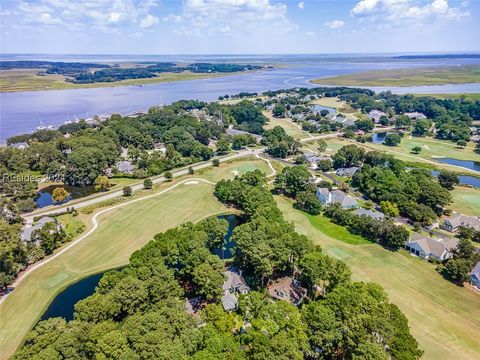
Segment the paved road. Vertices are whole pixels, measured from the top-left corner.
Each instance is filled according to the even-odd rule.
[[[34,217],[56,214],[66,211],[67,208],[73,207],[77,209],[102,202],[111,199],[123,196],[123,190],[117,190],[115,191],[108,192],[103,195],[86,198],[77,202],[71,202],[62,206],[50,206],[22,215],[26,222],[26,228],[32,225]],[[260,148],[256,149],[250,149],[242,150],[232,154],[222,157],[216,157],[223,162],[242,157],[261,154],[265,151],[265,148]],[[212,160],[192,165],[193,170],[200,170],[212,166]],[[172,176],[177,177],[188,174],[188,167],[176,171],[172,171]],[[151,177],[153,183],[155,184],[163,182],[167,180],[164,176]],[[143,183],[139,183],[131,186],[133,191],[144,189],[143,188]]]

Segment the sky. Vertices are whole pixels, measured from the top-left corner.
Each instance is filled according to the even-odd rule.
[[[309,1],[241,0],[12,0],[0,0],[0,53],[90,54],[275,54],[338,53],[401,53],[424,52],[463,52],[480,51],[480,0],[315,0]]]

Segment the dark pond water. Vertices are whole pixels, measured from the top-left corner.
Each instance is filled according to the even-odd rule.
[[[64,186],[60,185],[53,185],[46,187],[37,192],[38,196],[36,200],[37,208],[40,208],[51,205],[57,205],[66,203],[71,200],[87,196],[92,194],[96,192],[94,185],[85,187]],[[60,203],[54,202],[52,196],[54,189],[59,187],[64,187],[66,191],[70,194],[68,198],[64,201]]]
[[[228,230],[224,238],[226,243],[222,249],[215,249],[213,252],[222,259],[229,259],[233,257],[235,244],[230,240],[234,230],[236,226],[241,225],[241,219],[238,215],[231,214],[227,215],[222,215],[217,218],[224,219],[228,221],[229,225]]]
[[[385,138],[388,133],[386,132],[380,132],[376,133],[373,133],[372,136],[372,143],[377,144],[381,144],[384,142]]]
[[[55,317],[61,317],[67,320],[73,320],[74,305],[79,301],[93,294],[97,285],[104,273],[98,273],[85,278],[71,285],[66,288],[56,296],[42,316],[40,320],[46,320]],[[234,251],[234,243],[230,241],[234,228],[240,224],[242,219],[238,216],[233,214],[228,215],[222,215],[217,218],[228,220],[229,225],[228,230],[225,236],[225,246],[221,249],[214,250],[214,253],[223,259],[228,259],[233,257]]]
[[[472,176],[464,175],[460,175],[458,176],[459,180],[459,183],[462,185],[470,185],[475,187],[480,188],[480,178]],[[437,177],[439,173],[440,172],[436,170],[432,170],[431,172],[433,176]]]
[[[450,158],[436,158],[435,161],[436,161],[448,164],[462,167],[479,172],[480,172],[480,161],[462,160]]]
[[[40,320],[46,320],[55,317],[61,317],[67,320],[73,320],[74,305],[79,301],[93,294],[97,285],[104,273],[99,273],[85,278],[69,286],[56,296],[42,316]]]

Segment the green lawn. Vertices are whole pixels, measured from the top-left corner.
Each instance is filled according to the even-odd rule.
[[[453,203],[448,207],[453,210],[467,215],[474,216],[478,216],[480,213],[480,189],[460,186],[458,186],[452,191]]]
[[[417,97],[422,97],[426,96],[433,97],[440,99],[455,99],[464,98],[472,100],[480,100],[480,93],[459,93],[455,94],[412,94]]]
[[[336,109],[338,113],[340,113],[346,117],[347,119],[356,120],[363,115],[354,109],[347,103],[345,101],[341,101],[338,97],[323,97],[312,101],[312,103]]]
[[[277,118],[273,117],[271,111],[263,111],[263,113],[270,121],[263,127],[266,129],[271,129],[277,126],[283,127],[287,134],[295,138],[296,139],[300,139],[307,138],[311,136],[308,132],[304,131],[300,128],[298,124],[294,123],[291,119],[287,118]]]
[[[315,216],[307,214],[306,215],[312,226],[330,237],[343,242],[354,245],[367,244],[371,244],[371,242],[359,235],[351,234],[345,227],[337,225],[333,223],[327,218],[321,215]]]
[[[346,262],[352,270],[354,280],[378,282],[385,288],[392,302],[398,305],[407,317],[413,334],[417,339],[425,352],[424,359],[460,359],[464,360],[480,358],[480,348],[477,343],[480,338],[480,296],[467,289],[458,287],[443,279],[435,270],[433,265],[411,256],[406,251],[391,252],[375,244],[368,244],[357,246],[338,240],[327,234],[329,230],[323,229],[320,223],[314,225],[306,214],[294,209],[287,200],[277,196],[277,201],[287,220],[294,222],[297,231],[308,236],[322,246],[325,252]]]
[[[465,65],[461,66],[439,67],[420,68],[398,69],[368,71],[364,72],[348,74],[313,80],[313,83],[329,85],[348,86],[407,86],[428,85],[473,83],[480,82],[480,65]]]

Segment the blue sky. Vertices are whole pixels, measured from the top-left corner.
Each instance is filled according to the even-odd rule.
[[[480,51],[480,0],[325,0],[307,1],[245,0],[186,0],[182,1],[162,0],[2,0],[0,9],[1,53],[137,54],[215,54],[334,53],[439,52]]]

